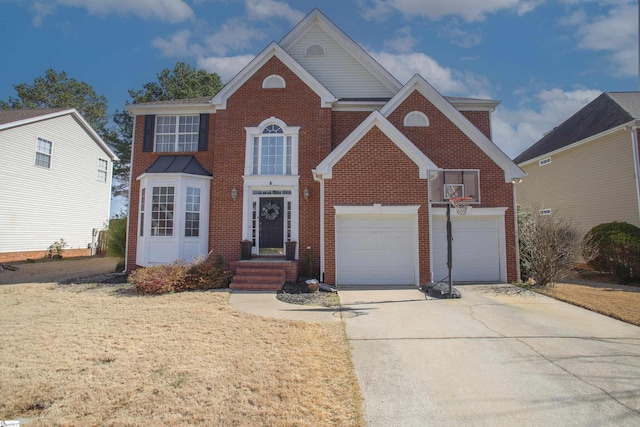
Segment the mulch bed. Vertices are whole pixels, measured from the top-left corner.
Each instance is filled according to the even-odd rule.
[[[337,293],[324,291],[320,290],[316,292],[309,292],[307,285],[303,282],[297,282],[295,283],[287,282],[277,294],[277,299],[283,302],[292,304],[331,307],[339,305],[339,298]]]

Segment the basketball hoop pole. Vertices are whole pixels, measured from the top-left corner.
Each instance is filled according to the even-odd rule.
[[[451,208],[450,203],[448,203],[446,209],[446,215],[447,221],[446,225],[447,235],[447,254],[448,276],[448,281],[449,289],[448,298],[452,298],[452,239],[452,235],[451,212],[450,214]]]

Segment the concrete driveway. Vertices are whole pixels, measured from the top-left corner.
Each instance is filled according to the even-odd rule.
[[[356,371],[364,397],[365,418],[370,426],[514,426],[519,425],[640,426],[640,328],[549,298],[506,285],[467,285],[457,287],[462,293],[461,300],[426,300],[418,290],[340,290],[341,302]]]

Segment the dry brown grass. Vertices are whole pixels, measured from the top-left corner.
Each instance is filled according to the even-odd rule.
[[[135,296],[127,286],[24,284],[0,286],[0,396],[0,419],[33,418],[29,426],[238,425],[267,426],[362,425],[361,397],[351,361],[343,323],[314,324],[260,318],[236,311],[227,305],[228,294],[220,292],[196,292],[149,297]]]
[[[595,282],[580,280],[576,280],[575,283],[558,283],[552,286],[537,291],[546,295],[632,324],[640,326],[640,287],[627,286],[610,283]]]

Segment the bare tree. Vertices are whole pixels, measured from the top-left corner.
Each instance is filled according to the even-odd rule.
[[[540,210],[533,208],[521,209],[518,215],[521,258],[522,270],[527,272],[528,276],[535,281],[535,286],[546,286],[564,278],[580,254],[583,248],[582,241],[582,233],[572,225],[570,219],[564,218],[554,213],[547,215],[540,214]]]

